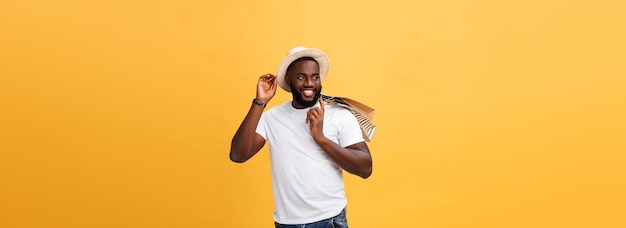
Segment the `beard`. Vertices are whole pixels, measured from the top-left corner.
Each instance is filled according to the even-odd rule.
[[[293,99],[295,101],[306,108],[314,106],[318,102],[321,95],[321,92],[322,88],[320,85],[320,88],[316,90],[315,95],[313,100],[309,101],[304,100],[304,99],[301,93],[292,85],[290,85],[290,87]]]

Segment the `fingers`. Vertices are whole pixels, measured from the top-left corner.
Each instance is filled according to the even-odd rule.
[[[314,120],[317,119],[316,114],[315,116],[314,108],[311,108],[307,113],[307,115],[305,123],[308,124]]]
[[[310,109],[307,113],[306,119],[305,123],[308,124],[313,120],[312,109]]]
[[[256,93],[256,98],[266,103],[273,97],[276,91],[277,86],[276,88],[277,83],[276,76],[270,73],[266,73],[268,74],[261,75],[258,80],[257,84]]]
[[[319,109],[317,108],[313,108],[315,109],[311,109],[309,112],[309,116],[310,114],[313,118],[318,119],[320,117],[319,113]]]
[[[261,85],[268,86],[265,88],[269,88],[271,90],[275,90],[276,88],[277,82],[276,78],[277,78],[274,74],[268,73],[263,75],[262,74],[259,78],[259,80],[258,84]]]
[[[324,116],[324,113],[325,109],[323,100],[320,97],[319,101],[320,107],[314,107],[309,109],[307,113],[306,121],[304,121],[308,124],[313,121],[318,120],[323,120]]]
[[[275,79],[278,77],[274,76],[276,75],[270,74],[272,78],[270,82],[271,82],[271,86],[272,88],[276,88],[277,82],[278,80]]]
[[[307,113],[306,123],[308,124],[310,122],[315,120],[319,120],[323,118],[323,110],[317,107],[316,107],[309,109],[309,111]]]
[[[270,83],[275,83],[276,76],[270,73],[266,73],[268,74],[263,74],[265,75],[260,76],[260,80]]]

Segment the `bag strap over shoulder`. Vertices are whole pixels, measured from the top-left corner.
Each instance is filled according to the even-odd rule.
[[[324,103],[330,105],[337,105],[347,109],[353,114],[359,123],[362,133],[363,139],[369,142],[372,138],[376,127],[372,121],[374,114],[375,109],[368,106],[359,102],[348,98],[338,97],[334,97],[322,94],[321,97]]]

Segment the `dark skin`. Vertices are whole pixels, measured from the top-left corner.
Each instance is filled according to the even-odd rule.
[[[314,107],[309,109],[305,122],[310,125],[311,136],[320,148],[339,166],[348,172],[366,179],[372,174],[372,158],[368,147],[365,142],[360,142],[346,147],[342,147],[330,140],[323,134],[324,112],[324,105],[320,98],[320,107]],[[248,113],[233,138],[231,144],[230,159],[235,162],[242,163],[246,161],[256,154],[265,145],[265,139],[256,133],[256,127],[264,109],[258,105],[252,104]],[[315,61],[309,60],[302,60],[294,63],[293,67],[288,70],[285,77],[285,82],[291,86],[292,93],[297,93],[306,101],[314,99],[308,91],[316,91],[321,90],[321,81],[319,77],[319,66]],[[256,98],[265,103],[268,103],[276,93],[277,85],[276,76],[270,73],[260,76],[257,86]],[[309,108],[304,105],[299,103],[294,99],[291,106],[298,109]]]

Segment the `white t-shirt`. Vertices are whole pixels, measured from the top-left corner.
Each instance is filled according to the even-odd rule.
[[[269,142],[272,174],[272,182],[275,205],[274,220],[279,223],[286,224],[304,224],[330,218],[340,213],[347,203],[345,195],[342,171],[314,141],[310,132],[310,126],[306,122],[306,115],[309,108],[295,110],[290,101],[264,112],[255,131]],[[344,108],[336,106],[325,105],[323,131],[325,136],[342,147],[346,147],[364,141],[358,122],[352,113]]]

